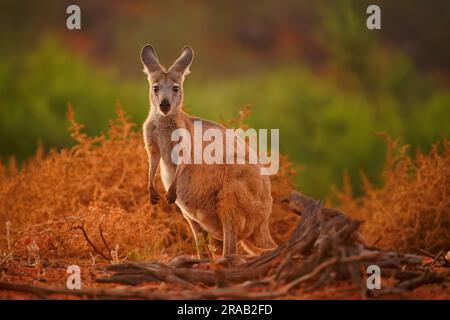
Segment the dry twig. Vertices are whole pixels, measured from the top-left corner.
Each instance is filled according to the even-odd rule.
[[[422,267],[420,256],[380,250],[367,245],[358,232],[361,222],[350,218],[339,210],[323,207],[323,203],[305,196],[296,191],[283,200],[289,203],[290,208],[301,214],[302,218],[290,238],[275,249],[256,257],[246,257],[240,265],[223,266],[207,260],[200,260],[184,256],[175,257],[167,264],[156,262],[140,262],[109,265],[104,268],[113,274],[106,277],[98,278],[98,282],[134,285],[150,282],[164,282],[176,284],[188,289],[179,291],[156,291],[149,289],[93,289],[78,291],[59,289],[42,288],[34,286],[0,283],[0,288],[33,293],[37,295],[60,294],[105,298],[176,299],[182,298],[197,299],[231,298],[244,299],[266,299],[287,296],[295,289],[300,287],[306,290],[315,290],[333,281],[352,280],[366,297],[367,292],[364,273],[368,265],[378,265],[383,271],[383,275],[398,278],[400,282],[389,288],[384,288],[379,292],[400,293],[428,283],[441,283],[449,280],[450,272],[434,272],[427,268]],[[108,260],[107,256],[101,253],[89,239],[83,225],[74,228],[82,230],[86,240],[101,256]],[[108,247],[100,225],[101,238],[106,248]]]

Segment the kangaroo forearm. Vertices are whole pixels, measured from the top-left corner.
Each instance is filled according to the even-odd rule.
[[[155,148],[150,149],[152,150],[148,149],[149,163],[148,184],[149,189],[151,188],[155,189],[155,178],[160,159],[161,157],[159,151]]]
[[[169,189],[175,189],[176,191],[177,182],[178,178],[182,172],[185,166],[183,163],[179,163],[181,164],[178,164],[176,169],[175,172],[174,176],[170,185]]]
[[[150,153],[149,151],[149,167],[148,188],[151,204],[155,204],[159,203],[160,197],[156,189],[155,183],[155,179],[156,173],[158,166],[160,157],[159,153]]]
[[[157,161],[156,163],[152,163],[150,164],[149,175],[148,180],[149,178],[148,184],[149,188],[155,188],[155,178],[158,165]]]
[[[179,164],[176,169],[174,175],[174,176],[170,185],[165,196],[169,204],[175,202],[177,198],[177,182],[178,178],[182,171],[184,167],[184,165],[183,164]]]

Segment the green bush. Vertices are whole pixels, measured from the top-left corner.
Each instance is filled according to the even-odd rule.
[[[327,80],[298,65],[288,65],[268,71],[220,79],[208,79],[194,72],[187,78],[185,103],[187,110],[192,114],[218,121],[235,117],[243,105],[252,104],[253,112],[248,121],[251,126],[257,128],[280,128],[280,150],[289,156],[296,164],[306,166],[305,170],[299,171],[298,183],[301,190],[314,196],[326,196],[333,183],[340,183],[343,170],[348,169],[358,193],[359,170],[363,170],[372,180],[376,178],[383,163],[384,143],[374,134],[382,131],[394,136],[403,137],[406,143],[425,148],[445,132],[450,116],[450,92],[430,88],[422,83],[408,60],[399,56],[393,66],[376,75],[377,89],[373,94],[357,89],[344,89],[334,80]],[[0,62],[0,153],[4,161],[13,154],[22,160],[35,151],[38,141],[42,141],[46,147],[60,147],[70,143],[65,115],[68,102],[73,104],[78,121],[85,124],[87,133],[94,134],[105,129],[114,113],[115,104],[120,102],[139,128],[148,111],[148,86],[144,75],[138,79],[123,78],[112,70],[94,65],[82,57],[70,53],[55,41],[47,39],[38,47],[11,63]],[[414,91],[408,94],[408,82],[411,78]],[[137,59],[136,68],[141,68]]]
[[[59,147],[67,145],[70,141],[67,129],[68,125],[65,115],[68,103],[73,104],[78,120],[86,125],[87,132],[91,134],[97,133],[107,127],[108,119],[114,115],[116,103],[120,101],[128,112],[140,118],[134,121],[142,120],[147,111],[146,100],[146,86],[144,82],[140,85],[120,80],[117,74],[105,68],[94,67],[83,58],[64,50],[55,40],[47,39],[39,47],[32,50],[13,64],[0,63],[0,99],[1,103],[0,116],[0,153],[4,158],[13,155],[21,159],[31,154],[36,147],[39,140],[47,147]]]

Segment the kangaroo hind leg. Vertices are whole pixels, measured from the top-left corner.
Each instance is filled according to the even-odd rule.
[[[188,216],[184,213],[184,218],[186,219],[189,224],[194,237],[197,254],[199,259],[205,259],[209,257],[205,250],[206,242],[208,238],[208,232],[204,231],[200,224],[193,220]]]
[[[276,244],[271,236],[269,228],[268,223],[266,223],[256,227],[252,234],[247,239],[243,239],[241,243],[244,249],[244,250],[253,255],[257,255],[267,251],[273,250],[276,246]]]

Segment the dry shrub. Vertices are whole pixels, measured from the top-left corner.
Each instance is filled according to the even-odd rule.
[[[148,162],[140,131],[133,130],[134,125],[127,118],[121,108],[117,107],[117,118],[111,122],[108,134],[90,137],[82,132],[83,125],[77,123],[72,109],[69,105],[68,115],[71,136],[76,142],[75,146],[58,151],[52,150],[46,155],[41,146],[35,155],[19,169],[13,159],[8,166],[0,166],[0,251],[7,252],[6,222],[9,221],[12,249],[17,257],[27,257],[30,253],[30,246],[43,259],[91,259],[92,250],[79,229],[72,229],[68,226],[80,226],[83,222],[87,233],[95,245],[109,255],[100,238],[99,226],[100,222],[110,249],[119,248],[120,259],[140,260],[155,258],[164,259],[177,254],[195,254],[193,237],[186,222],[177,208],[164,202],[156,206],[150,206],[147,189]],[[274,202],[272,228],[275,239],[279,241],[286,238],[295,224],[297,217],[286,210],[278,199],[292,191],[293,166],[283,157],[280,173],[272,177]],[[163,190],[160,183],[159,190]]]
[[[407,155],[408,145],[400,145],[399,139],[392,139],[383,134],[382,136],[387,144],[387,151],[386,162],[382,174],[383,186],[378,188],[373,186],[363,174],[361,174],[365,192],[361,198],[353,198],[351,187],[348,176],[345,177],[343,190],[336,193],[341,203],[341,208],[353,216],[365,221],[363,232],[369,243],[377,242],[379,247],[406,251],[417,252],[421,249],[433,252],[450,249],[450,142],[447,138],[443,138],[432,146],[431,150],[428,155],[418,151],[414,158]]]

